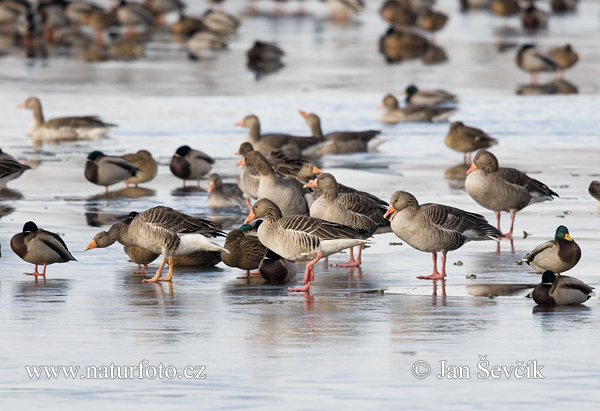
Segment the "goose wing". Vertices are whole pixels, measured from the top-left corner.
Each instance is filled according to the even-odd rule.
[[[328,133],[325,137],[326,141],[327,140],[338,142],[346,142],[354,140],[359,140],[367,143],[381,133],[381,130],[368,130],[366,131],[362,131],[354,132],[348,131],[336,132]]]
[[[322,240],[331,240],[343,238],[346,239],[353,239],[358,238],[365,239],[371,236],[366,231],[356,229],[338,224],[333,223],[312,217],[297,215],[282,218],[277,222],[282,229],[295,232],[299,235],[310,235],[318,238]]]
[[[556,193],[541,182],[528,176],[524,173],[513,168],[502,168],[502,167],[497,170],[499,176],[504,180],[511,184],[517,185],[526,188],[529,193],[538,193],[542,195],[551,197],[554,196],[558,197],[558,194]]]
[[[386,208],[390,205],[385,201],[380,199],[374,195],[371,194],[366,192],[357,190],[351,187],[346,186],[342,184],[338,183],[338,194],[347,193],[356,193]]]
[[[116,125],[108,123],[103,122],[99,117],[95,116],[84,116],[82,117],[64,117],[51,119],[44,123],[44,126],[57,129],[65,127],[72,128],[89,128],[116,127]]]
[[[163,206],[157,206],[141,213],[135,217],[146,224],[159,228],[164,229],[170,232],[179,234],[190,233],[199,233],[210,236],[224,236],[223,232],[217,229],[216,225],[210,220],[188,215],[171,208]]]

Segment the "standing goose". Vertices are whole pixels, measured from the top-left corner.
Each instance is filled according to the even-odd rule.
[[[298,271],[296,264],[283,258],[269,249],[261,261],[258,268],[259,275],[268,282],[273,282],[277,283],[289,281],[295,277]]]
[[[208,188],[209,196],[206,203],[208,207],[216,208],[239,207],[243,208],[245,205],[243,194],[237,184],[231,183],[223,183],[219,174],[213,173],[208,177],[209,183]]]
[[[129,184],[133,184],[137,187],[138,184],[144,183],[153,180],[157,174],[158,170],[158,166],[151,153],[146,150],[140,150],[136,153],[126,154],[121,157],[135,165],[140,171],[133,177],[125,180],[126,186],[129,187]]]
[[[406,88],[404,93],[406,94],[405,102],[408,104],[417,105],[436,105],[448,103],[456,103],[458,100],[456,96],[443,90],[435,89],[437,90],[421,90],[412,84]]]
[[[118,241],[124,245],[132,245],[140,247],[151,252],[163,255],[161,263],[154,277],[143,282],[172,281],[173,275],[174,257],[187,255],[199,251],[221,251],[226,250],[217,244],[208,240],[206,236],[216,236],[223,235],[211,221],[187,215],[171,208],[162,206],[158,206],[149,209],[135,216],[129,224],[115,224],[106,232],[101,232],[95,235],[92,241],[84,250],[107,247]],[[169,267],[167,278],[161,278],[164,266],[168,261]]]
[[[433,273],[428,276],[419,276],[420,279],[442,279],[446,277],[446,255],[448,251],[456,250],[468,241],[487,240],[496,240],[502,235],[499,231],[489,224],[483,216],[456,208],[438,204],[427,204],[419,205],[418,201],[412,194],[402,191],[396,191],[391,198],[390,204],[385,216],[390,215],[392,231],[401,239],[412,247],[424,252],[431,252],[433,260]],[[437,269],[437,252],[441,252],[442,269],[440,274]]]
[[[35,97],[29,97],[26,101],[18,105],[17,108],[25,108],[33,111],[33,119],[27,131],[28,135],[33,139],[54,141],[63,140],[96,139],[104,137],[107,132],[116,127],[116,125],[103,122],[97,116],[69,117],[56,118],[44,121],[41,104],[39,99]]]
[[[548,270],[560,274],[571,269],[577,264],[581,257],[581,250],[577,243],[570,237],[568,229],[562,225],[557,228],[554,239],[539,245],[521,260],[525,262],[538,272],[543,273]]]
[[[481,130],[472,127],[466,126],[461,122],[453,122],[450,126],[449,131],[445,138],[445,142],[446,146],[455,151],[464,153],[463,159],[465,164],[469,164],[471,160],[471,153],[480,149],[488,148],[494,145],[498,144],[497,140]]]
[[[257,275],[257,273],[251,273],[250,270],[256,270],[267,251],[266,247],[262,245],[258,237],[255,235],[246,234],[252,227],[246,224],[238,230],[234,230],[228,233],[224,246],[229,252],[222,252],[221,257],[222,261],[229,267],[239,268],[246,271],[246,276],[241,278],[251,278],[251,275]]]
[[[198,150],[194,150],[186,145],[178,148],[176,152],[173,156],[170,163],[170,169],[173,175],[183,180],[183,187],[185,187],[186,180],[197,180],[197,186],[200,187],[200,179],[209,172],[214,162],[212,158],[203,152]]]
[[[600,215],[600,181],[595,180],[590,183],[588,190],[589,194],[595,199],[597,200],[597,210]]]
[[[480,205],[496,213],[498,230],[500,230],[500,211],[511,212],[511,225],[509,233],[502,235],[506,237],[512,237],[515,215],[520,210],[533,203],[552,200],[554,196],[558,197],[558,194],[539,181],[529,177],[524,173],[513,168],[503,168],[499,167],[497,158],[491,153],[485,150],[480,150],[475,156],[471,166],[467,172],[465,187],[469,195]]]
[[[321,194],[310,207],[310,216],[334,223],[340,224],[364,231],[371,235],[381,226],[388,226],[389,222],[384,218],[385,210],[381,204],[372,201],[358,194],[338,194],[338,184],[333,175],[326,173],[321,173],[316,179],[303,187],[308,188],[320,188]],[[353,267],[360,266],[361,262],[362,246],[358,245],[358,257],[354,260],[353,248],[350,248],[350,258],[347,263],[333,264],[342,267]]]
[[[307,203],[304,196],[306,192],[302,184],[298,180],[291,178],[286,178],[277,176],[273,169],[261,153],[257,151],[253,151],[246,154],[244,158],[236,165],[241,166],[251,166],[257,169],[260,174],[260,180],[258,190],[258,198],[266,198],[276,203],[284,216],[299,215],[308,215],[309,212]]]
[[[458,110],[454,108],[423,106],[411,106],[400,108],[398,100],[393,95],[389,94],[384,97],[383,101],[377,108],[384,108],[382,112],[378,115],[378,121],[388,124],[395,124],[401,122],[440,122],[447,121],[449,117]]]
[[[516,56],[516,65],[522,70],[530,73],[530,83],[536,85],[539,83],[539,72],[554,72],[561,69],[558,63],[551,58],[550,56],[544,55],[532,44],[526,44],[521,47]]]
[[[35,265],[35,269],[33,273],[23,273],[27,275],[45,276],[47,264],[62,263],[70,261],[77,261],[71,254],[62,238],[56,234],[39,228],[34,222],[30,221],[24,224],[22,232],[14,235],[11,239],[10,245],[12,249],[22,260]],[[38,273],[38,265],[44,265],[43,271]]]
[[[593,291],[594,287],[588,285],[573,277],[562,275],[555,275],[552,271],[548,270],[543,273],[542,278],[542,282],[536,286],[532,294],[533,299],[538,305],[545,306],[574,305],[581,304],[587,301],[592,296],[596,294]]]
[[[2,153],[2,150],[0,150],[0,155],[7,156],[0,158],[0,189],[3,189],[7,184],[9,182],[20,177],[25,171],[31,169],[31,167],[20,163],[7,154]]]
[[[308,161],[301,158],[289,158],[281,149],[276,151],[272,151],[269,155],[265,157],[268,162],[273,168],[276,174],[283,177],[296,177],[301,168]],[[235,154],[243,156],[252,151],[254,151],[253,145],[248,142],[243,142]]]
[[[108,194],[108,186],[112,185],[125,180],[136,176],[140,169],[133,164],[121,157],[113,156],[107,156],[103,153],[99,151],[94,151],[88,155],[85,167],[84,174],[87,180],[97,185],[105,186],[106,191]]]
[[[310,282],[314,281],[314,265],[322,258],[338,252],[344,249],[370,242],[365,239],[370,236],[364,232],[348,227],[328,222],[312,217],[301,215],[295,215],[283,217],[280,208],[273,202],[265,198],[259,200],[253,205],[252,210],[244,222],[247,223],[257,218],[265,218],[264,222],[258,227],[258,237],[262,244],[285,259],[292,261],[307,261],[304,278],[304,287],[295,289],[288,288],[288,291],[294,291],[303,292],[311,289]]]

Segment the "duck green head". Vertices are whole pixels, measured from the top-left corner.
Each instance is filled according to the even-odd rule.
[[[542,276],[542,283],[547,284],[551,284],[555,281],[556,277],[555,273],[553,272],[554,271],[548,270],[544,272]]]
[[[411,84],[405,90],[406,95],[409,97],[413,95],[418,92],[418,90],[416,86]]]
[[[564,226],[560,225],[557,229],[555,235],[555,241],[565,240],[569,241],[573,241],[574,240],[570,237],[568,229]]]
[[[244,233],[247,233],[253,229],[253,227],[249,224],[244,224],[239,228],[239,232],[240,231]]]
[[[99,151],[94,151],[90,153],[89,152],[87,159],[90,161],[94,161],[97,159],[105,156],[103,152]]]

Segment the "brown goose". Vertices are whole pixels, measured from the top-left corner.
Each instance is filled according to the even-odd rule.
[[[261,153],[256,150],[246,154],[242,160],[236,165],[241,166],[251,166],[257,169],[260,174],[260,180],[258,190],[258,198],[267,198],[277,204],[284,216],[297,215],[308,215],[309,211],[308,206],[304,197],[306,192],[302,184],[298,180],[291,178],[285,178],[277,176],[273,169]]]
[[[445,142],[446,146],[453,150],[464,153],[464,161],[467,165],[471,160],[471,153],[476,150],[488,148],[498,143],[496,139],[491,137],[486,133],[481,130],[472,127],[466,126],[461,122],[453,122],[450,126],[449,131],[445,138]]]
[[[18,105],[17,108],[24,108],[32,110],[34,116],[27,132],[31,139],[56,141],[61,140],[95,139],[102,138],[110,130],[116,127],[116,125],[103,122],[97,116],[69,117],[56,118],[45,121],[43,116],[41,104],[39,99],[35,97],[29,97],[26,101]]]
[[[219,175],[220,174],[213,173],[208,178],[209,182],[208,191],[210,193],[206,203],[207,206],[212,208],[245,207],[245,202],[243,197],[243,193],[240,189],[237,184],[231,183],[224,183]]]
[[[314,281],[314,264],[322,258],[338,252],[344,249],[367,243],[368,234],[352,228],[328,222],[312,217],[301,215],[295,215],[283,217],[280,209],[275,203],[267,199],[260,199],[253,205],[252,210],[245,221],[247,223],[257,218],[265,218],[264,222],[258,227],[258,237],[262,244],[282,257],[291,261],[311,261],[305,265],[304,287],[296,289],[289,288],[288,291],[307,291],[311,289],[310,282]]]
[[[140,169],[133,164],[121,157],[113,156],[108,156],[99,151],[94,151],[89,154],[86,163],[84,173],[86,179],[94,184],[105,186],[107,194],[109,186],[136,176]]]
[[[383,217],[386,210],[381,204],[372,201],[358,194],[339,194],[337,181],[333,175],[326,173],[321,173],[316,179],[304,186],[306,188],[320,188],[321,194],[310,207],[310,216],[334,223],[355,228],[366,232],[371,235],[381,226],[388,226],[389,222]],[[350,258],[347,263],[337,264],[333,264],[342,267],[353,267],[360,266],[361,262],[362,246],[358,245],[358,257],[354,260],[353,248],[350,248]]]
[[[383,109],[378,116],[378,121],[388,124],[395,124],[401,122],[440,122],[447,121],[449,117],[458,110],[454,108],[423,106],[411,106],[400,108],[398,100],[393,95],[389,94],[384,97],[383,101],[378,107]]]
[[[173,275],[174,257],[190,254],[199,251],[221,251],[226,250],[214,242],[208,240],[206,236],[218,236],[223,235],[211,221],[187,215],[171,208],[162,206],[158,206],[149,209],[135,216],[129,225],[125,224],[115,224],[106,232],[99,232],[85,250],[108,247],[118,241],[124,245],[134,245],[154,253],[163,254],[163,259],[154,277],[143,282],[172,281]],[[168,260],[169,266],[169,271],[166,278],[161,278],[164,267]]]
[[[597,200],[597,210],[600,215],[600,181],[595,180],[590,183],[588,190],[589,194],[595,199]]]
[[[429,41],[420,35],[402,31],[398,31],[393,28],[389,28],[387,32],[380,38],[379,49],[380,53],[383,54],[388,63],[400,62],[404,60],[416,59],[422,57],[427,51],[430,45]]]
[[[210,156],[199,150],[194,150],[186,145],[178,148],[176,152],[173,156],[170,163],[170,169],[173,175],[183,180],[183,187],[185,187],[186,180],[197,180],[197,186],[200,187],[200,179],[209,172],[214,161]]]
[[[45,276],[47,264],[62,263],[70,261],[77,261],[71,254],[62,238],[56,234],[39,228],[34,222],[30,221],[24,224],[22,232],[14,235],[11,239],[10,245],[13,251],[22,259],[27,262],[35,265],[34,273],[23,273],[27,275]],[[38,265],[44,265],[43,271],[38,273]]]
[[[480,205],[495,212],[497,219],[498,230],[500,230],[500,211],[511,212],[511,225],[509,233],[502,235],[506,237],[512,237],[515,216],[516,212],[533,203],[552,200],[554,195],[558,198],[558,194],[539,181],[529,177],[524,173],[512,168],[503,168],[499,167],[497,158],[491,153],[485,150],[480,150],[475,156],[472,164],[467,173],[465,187],[469,195]]]
[[[556,275],[549,270],[543,273],[542,282],[536,287],[532,293],[532,297],[536,303],[542,306],[548,306],[571,305],[581,304],[585,302],[595,294],[593,291],[594,287],[588,285],[573,277],[562,275]]]
[[[0,149],[0,155],[3,156],[0,160],[0,189],[3,189],[7,184],[9,182],[20,177],[25,171],[31,169],[31,167],[27,165],[22,164],[12,158],[12,156],[5,154]]]
[[[135,165],[140,171],[135,175],[137,176],[125,180],[127,188],[130,184],[135,184],[136,188],[137,185],[143,183],[153,180],[157,174],[158,170],[157,164],[149,151],[145,150],[140,150],[136,153],[126,154],[121,157]]]
[[[548,270],[550,270],[557,274],[560,274],[571,269],[577,264],[581,257],[581,249],[577,244],[570,236],[567,228],[561,225],[557,228],[554,239],[539,245],[521,260],[525,262],[538,272],[543,273]]]
[[[246,234],[252,227],[246,224],[238,230],[234,230],[228,233],[224,246],[229,252],[227,253],[223,252],[221,256],[222,260],[228,267],[239,268],[246,271],[246,276],[241,278],[251,278],[252,275],[258,275],[258,273],[251,273],[251,270],[256,270],[267,251],[266,247],[262,245],[259,239],[256,235],[252,235]]]
[[[402,191],[396,191],[391,198],[389,208],[385,215],[390,215],[391,225],[392,230],[398,237],[417,250],[432,253],[433,261],[433,273],[428,276],[419,276],[420,279],[442,279],[446,277],[446,255],[448,251],[456,250],[469,241],[486,240],[496,240],[502,235],[497,229],[487,223],[487,221],[483,216],[452,207],[438,204],[427,204],[419,205],[418,201],[412,194]],[[438,273],[437,266],[437,252],[441,252],[442,270]]]

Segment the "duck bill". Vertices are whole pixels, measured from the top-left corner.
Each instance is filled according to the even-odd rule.
[[[21,103],[16,106],[16,108],[21,109],[25,109],[26,107],[25,102]]]
[[[210,181],[212,182],[209,182],[208,187],[208,191],[209,193],[213,191],[215,187],[215,186],[214,182]]]
[[[478,170],[478,167],[474,164],[476,163],[472,163],[472,164],[469,169],[468,169],[466,173],[467,175],[476,170]]]
[[[97,244],[96,244],[95,240],[92,240],[92,241],[89,245],[85,247],[84,251],[86,251],[90,249],[97,248]]]
[[[303,188],[316,188],[318,187],[316,178],[315,180],[310,181],[310,182],[303,186]]]
[[[383,217],[385,218],[389,215],[391,214],[390,218],[389,218],[391,222],[391,220],[397,211],[392,205],[390,205],[387,210]]]
[[[321,174],[323,171],[317,167],[315,166],[313,166],[312,173],[316,175],[319,174]]]
[[[235,165],[239,166],[246,166],[245,158],[244,158]]]
[[[250,213],[247,217],[244,222],[244,224],[247,224],[252,221],[256,219],[257,218],[253,211],[250,211]]]
[[[243,127],[244,125],[244,124],[243,120],[239,121],[234,124],[234,126]]]
[[[573,240],[567,232],[564,236],[564,239],[569,241],[573,241]]]
[[[310,114],[301,110],[298,110],[299,114],[303,116],[306,119],[309,115]]]

